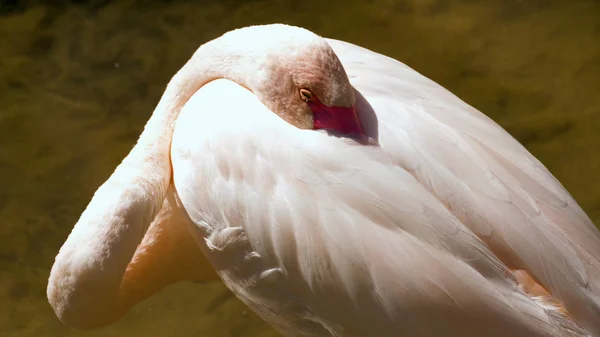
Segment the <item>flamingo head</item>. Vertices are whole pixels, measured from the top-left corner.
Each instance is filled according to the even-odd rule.
[[[261,35],[265,55],[258,67],[259,71],[257,77],[253,81],[256,85],[253,91],[264,104],[286,121],[299,128],[306,129],[324,130],[337,134],[362,138],[366,136],[356,111],[354,91],[343,66],[333,50],[325,39],[303,28],[281,25],[271,25]],[[259,30],[262,26],[256,26]]]

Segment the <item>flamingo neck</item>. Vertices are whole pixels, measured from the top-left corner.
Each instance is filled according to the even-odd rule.
[[[57,255],[49,277],[47,295],[50,303],[60,320],[69,325],[80,328],[96,328],[116,321],[136,302],[151,294],[137,294],[121,289],[126,271],[149,226],[161,208],[171,181],[170,148],[174,125],[181,109],[194,93],[207,83],[218,78],[226,78],[246,87],[252,87],[247,72],[252,60],[231,49],[233,45],[222,38],[204,44],[171,80],[135,146],[104,184],[96,192]],[[154,291],[161,288],[163,284],[144,288]]]

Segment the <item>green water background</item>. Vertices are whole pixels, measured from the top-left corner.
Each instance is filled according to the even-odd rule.
[[[397,58],[441,84],[501,124],[539,158],[570,191],[598,225],[600,219],[600,0],[480,0],[260,1],[176,1],[10,1],[4,0],[0,8],[0,336],[237,336],[278,336],[238,301],[220,284],[186,283],[175,285],[137,306],[119,323],[96,331],[80,332],[66,328],[56,319],[45,298],[46,280],[55,255],[95,190],[131,148],[168,81],[200,44],[231,29],[251,24],[281,22],[304,26],[322,35],[342,39]]]

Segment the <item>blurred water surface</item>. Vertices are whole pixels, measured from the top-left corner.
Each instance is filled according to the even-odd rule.
[[[218,284],[179,283],[137,306],[119,323],[96,331],[82,332],[66,328],[56,319],[45,298],[46,280],[55,255],[92,195],[131,147],[169,80],[200,44],[233,28],[260,23],[282,22],[303,26],[323,35],[352,42],[401,60],[446,87],[500,123],[534,153],[564,184],[598,225],[600,215],[600,2],[591,0],[552,1],[536,0],[468,0],[272,1],[203,0],[199,1],[29,1],[3,0],[0,10],[0,304],[0,336],[14,337],[21,336],[231,336],[266,337],[277,335]]]

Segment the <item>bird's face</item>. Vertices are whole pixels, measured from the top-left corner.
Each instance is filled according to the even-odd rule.
[[[323,129],[337,134],[362,137],[364,132],[359,120],[354,106],[355,100],[353,89],[341,63],[329,45],[322,38],[308,43],[289,43],[279,46],[277,52],[269,54],[264,65],[264,80],[259,82],[265,84],[257,92],[264,104],[286,121],[295,126],[302,129]]]

